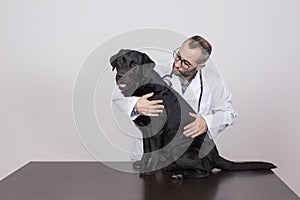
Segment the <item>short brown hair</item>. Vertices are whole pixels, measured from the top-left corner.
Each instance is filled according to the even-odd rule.
[[[209,58],[211,54],[212,50],[212,48],[210,44],[207,40],[202,37],[198,35],[196,35],[187,39],[184,43],[186,42],[190,42],[188,44],[189,48],[193,49],[196,48],[200,48],[202,52],[200,58],[198,58],[197,63],[200,64],[205,63]]]

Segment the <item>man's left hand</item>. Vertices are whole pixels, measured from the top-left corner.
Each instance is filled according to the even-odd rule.
[[[184,127],[184,131],[183,134],[187,137],[192,136],[190,137],[194,138],[206,132],[207,130],[207,125],[204,118],[200,115],[193,113],[189,112],[189,115],[195,118],[195,121]]]

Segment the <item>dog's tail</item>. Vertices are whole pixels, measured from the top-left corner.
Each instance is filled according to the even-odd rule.
[[[222,170],[227,171],[238,171],[255,170],[272,169],[277,167],[274,164],[267,162],[254,161],[238,162],[234,162],[226,159],[220,156],[217,161],[215,167]]]

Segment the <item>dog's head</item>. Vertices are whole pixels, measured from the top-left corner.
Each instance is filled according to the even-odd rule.
[[[131,96],[137,88],[138,88],[149,78],[149,74],[153,69],[155,65],[154,61],[153,61],[144,53],[138,51],[126,49],[121,49],[118,53],[114,55],[110,58],[110,62],[112,66],[112,70],[116,69],[117,72],[115,78],[117,84],[122,92],[125,96]]]

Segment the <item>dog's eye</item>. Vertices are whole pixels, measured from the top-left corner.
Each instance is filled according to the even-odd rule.
[[[137,66],[137,64],[135,63],[131,63],[130,66],[132,68]]]
[[[122,58],[118,58],[117,61],[117,62],[119,66],[124,63],[123,59]]]

